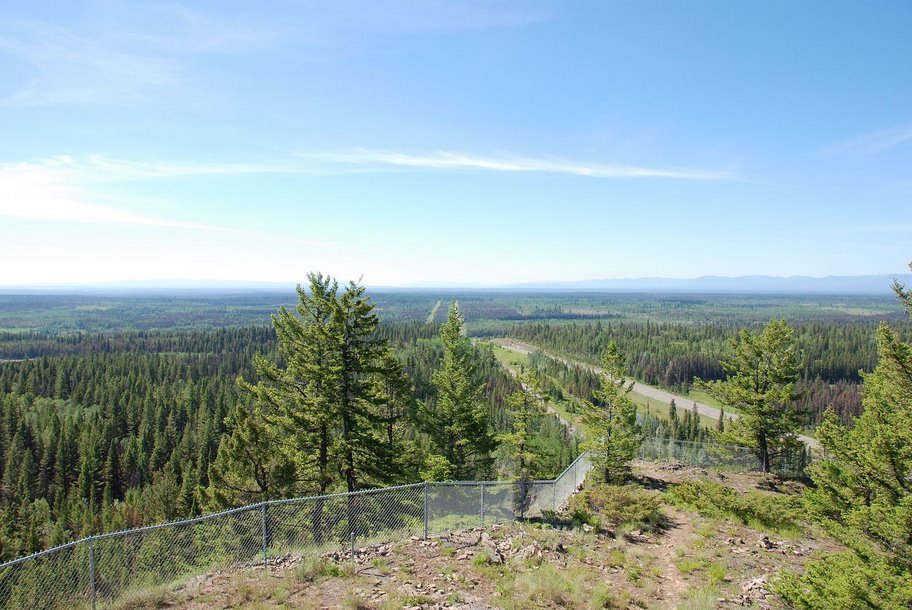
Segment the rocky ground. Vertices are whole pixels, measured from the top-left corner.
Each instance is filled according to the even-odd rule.
[[[665,527],[650,533],[620,528],[606,533],[588,525],[555,527],[544,523],[494,525],[484,530],[470,530],[424,540],[415,538],[358,550],[352,563],[351,553],[341,551],[317,556],[290,555],[273,560],[267,575],[261,565],[198,576],[176,589],[145,592],[119,606],[123,608],[257,609],[262,608],[451,608],[474,609],[501,608],[777,608],[782,605],[770,591],[770,583],[780,571],[799,569],[808,556],[834,548],[810,528],[785,534],[755,529],[729,518],[702,516],[696,512],[666,504],[661,509],[666,518]],[[731,487],[742,493],[792,494],[800,491],[800,485],[757,474],[723,474],[671,464],[639,463],[635,469],[643,487],[660,496],[671,486],[686,480],[712,480]]]

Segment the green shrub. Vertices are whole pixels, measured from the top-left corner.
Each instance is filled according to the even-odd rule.
[[[616,597],[612,587],[607,583],[598,583],[593,589],[590,595],[589,608],[596,610],[610,609],[618,607],[621,607]]]
[[[610,567],[622,567],[625,563],[625,558],[624,551],[620,549],[615,549],[610,551],[607,555],[605,560],[605,564]]]
[[[727,569],[725,563],[713,563],[708,570],[708,575],[711,583],[716,584],[721,583],[725,580],[727,573]]]
[[[717,600],[720,593],[717,587],[713,585],[704,585],[700,586],[693,586],[684,592],[680,606],[680,610],[708,610],[717,608],[718,604]]]
[[[574,523],[585,523],[600,529],[623,527],[628,530],[653,531],[667,527],[667,519],[660,509],[661,503],[659,497],[635,485],[618,486],[603,484],[596,484],[571,498],[569,505],[570,516]]]
[[[577,608],[585,607],[589,601],[584,584],[582,573],[574,570],[559,570],[551,563],[543,563],[538,569],[521,572],[503,580],[499,585],[504,610],[520,610],[533,607],[554,607]]]
[[[160,586],[151,588],[134,590],[129,592],[123,596],[116,602],[110,606],[114,610],[149,610],[163,607],[167,605],[167,599],[171,592],[171,588],[167,586]]]
[[[804,574],[783,572],[778,580],[772,582],[772,587],[793,609],[810,610],[827,607],[834,608],[912,608],[912,582],[907,571],[905,574],[879,557],[873,556],[865,560],[850,552],[836,553],[813,559],[806,563]]]
[[[735,519],[741,523],[758,529],[774,531],[786,535],[797,535],[801,531],[800,500],[797,496],[783,496],[753,491],[743,494],[733,489],[712,481],[687,481],[674,486],[666,494],[666,499],[672,504],[693,509],[706,517],[725,517]]]

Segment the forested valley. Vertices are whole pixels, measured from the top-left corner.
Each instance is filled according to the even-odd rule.
[[[0,557],[8,559],[94,533],[177,519],[221,507],[220,500],[209,493],[211,467],[228,432],[233,409],[250,401],[236,379],[255,379],[254,355],[261,353],[263,360],[283,365],[274,328],[257,326],[199,332],[143,332],[82,335],[65,337],[4,335],[7,351],[27,343],[41,355],[25,360],[0,364],[0,470],[2,474]],[[362,482],[365,486],[419,481],[432,449],[421,411],[436,409],[434,374],[445,356],[440,324],[390,322],[378,324],[371,338],[390,345],[410,387],[399,414],[385,421],[396,426],[405,450],[401,468],[391,476]],[[519,385],[497,365],[488,346],[471,347],[470,356],[477,371],[486,425],[493,437],[510,431],[513,418],[505,400]],[[533,475],[554,476],[578,454],[577,443],[554,416],[540,416],[533,423],[538,460]],[[282,490],[299,494],[345,490],[344,482],[331,476],[326,485],[293,484]],[[494,450],[489,467],[459,476],[489,478],[509,467],[509,458]],[[240,502],[268,497],[254,493],[232,498]]]
[[[107,317],[88,298],[77,299],[73,310],[12,308],[21,319],[53,321],[0,331],[0,557],[7,559],[102,531],[152,524],[264,498],[351,489],[337,455],[322,465],[332,471],[321,476],[303,456],[264,452],[263,465],[272,469],[273,479],[258,482],[231,467],[230,433],[274,391],[257,385],[271,366],[288,366],[274,327],[262,323],[267,304],[278,300],[257,298],[247,310],[242,299],[231,299],[239,311],[226,316],[224,301],[210,300],[211,312],[178,329],[145,328],[143,312],[152,310],[151,320],[179,318],[178,311],[190,306],[176,298],[131,305],[126,298]],[[636,379],[679,391],[689,390],[695,376],[710,381],[723,378],[720,360],[728,341],[741,327],[764,319],[745,306],[746,315],[732,315],[730,298],[717,310],[703,298],[667,307],[656,297],[459,297],[460,309],[467,315],[461,336],[500,334],[522,340],[554,353],[597,364],[611,341],[616,342],[626,372]],[[507,398],[521,388],[496,360],[488,343],[450,338],[470,361],[481,393],[489,455],[478,466],[462,469],[453,445],[445,457],[441,439],[448,433],[435,419],[446,349],[442,330],[448,317],[446,300],[439,295],[380,295],[368,335],[378,346],[388,346],[394,360],[385,364],[401,368],[399,395],[385,414],[369,413],[369,438],[388,436],[374,451],[396,451],[395,468],[368,473],[355,481],[356,487],[411,482],[423,479],[517,476],[515,447],[510,447],[518,410]],[[799,404],[818,422],[828,406],[844,418],[860,411],[859,373],[876,365],[875,325],[870,315],[824,319],[813,313],[793,321],[803,354]],[[529,364],[542,393],[578,412],[583,401],[592,401],[599,386],[599,376],[537,352]],[[579,452],[579,441],[554,416],[537,413],[531,419],[535,464],[523,464],[524,476],[554,477]],[[679,403],[676,417],[641,416],[644,434],[701,442],[711,430]],[[707,322],[696,324],[678,320],[682,309],[706,313]],[[784,316],[798,309],[787,299],[777,299],[768,309]],[[78,330],[80,311],[90,311],[92,330]],[[289,421],[280,424],[307,428],[315,421]],[[909,337],[909,324],[895,324],[901,336]],[[235,438],[234,449],[244,446],[246,438]],[[370,357],[384,360],[384,347]]]

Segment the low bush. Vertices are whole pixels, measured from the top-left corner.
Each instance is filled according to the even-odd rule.
[[[571,519],[576,525],[587,524],[603,531],[618,528],[648,532],[659,530],[667,526],[668,519],[661,511],[661,502],[658,496],[635,485],[616,486],[604,484],[597,484],[570,498],[569,511]]]
[[[772,589],[784,599],[789,607],[801,610],[814,610],[818,608],[912,608],[912,581],[908,573],[888,564],[882,557],[872,556],[866,560],[850,552],[842,552],[817,557],[805,563],[805,573],[781,572],[778,579],[772,582]]]
[[[674,505],[692,509],[707,517],[723,517],[730,518],[756,529],[772,531],[785,535],[797,535],[801,532],[800,499],[795,496],[785,496],[753,491],[743,494],[731,488],[712,481],[687,481],[676,485],[667,491],[665,495],[667,501]]]

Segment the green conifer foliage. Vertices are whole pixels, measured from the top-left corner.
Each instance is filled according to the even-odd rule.
[[[831,534],[847,546],[849,551],[812,561],[803,575],[786,577],[778,587],[789,603],[798,608],[912,608],[912,344],[902,342],[888,326],[881,324],[877,332],[879,362],[872,373],[864,375],[863,413],[845,427],[831,411],[816,433],[825,453],[825,459],[809,468],[815,487],[807,496],[807,504],[811,512]],[[895,284],[894,289],[912,318],[912,293]]]
[[[538,473],[538,463],[541,456],[540,448],[536,446],[536,424],[545,412],[542,403],[540,385],[535,375],[527,373],[520,377],[521,388],[507,396],[508,411],[512,418],[512,430],[508,433],[498,435],[497,439],[506,449],[506,454],[510,462],[513,478],[523,481],[534,479]]]
[[[376,337],[379,320],[373,312],[374,306],[364,295],[364,287],[351,282],[334,305],[334,314],[330,327],[334,337],[334,344],[339,346],[337,395],[338,415],[336,423],[340,431],[341,472],[349,492],[363,487],[387,484],[399,480],[401,469],[397,444],[389,442],[389,408],[401,415],[400,405],[405,400],[404,391],[408,384],[401,367],[388,367],[393,358],[386,340]]]
[[[629,475],[631,462],[641,441],[641,431],[636,419],[636,406],[629,396],[634,382],[628,382],[623,369],[622,360],[615,343],[610,343],[603,358],[603,370],[600,380],[600,386],[593,394],[595,401],[584,403],[583,421],[591,431],[591,438],[583,447],[592,451],[593,467],[599,478],[607,483],[621,481]]]
[[[456,480],[479,478],[488,478],[491,474],[493,460],[491,453],[497,443],[489,427],[487,408],[482,396],[483,387],[470,341],[462,333],[464,319],[454,300],[449,307],[447,320],[441,327],[440,333],[444,350],[443,358],[439,368],[434,372],[432,378],[436,393],[436,400],[433,408],[427,410],[426,417],[428,430],[434,450],[450,464],[450,477]]]
[[[210,498],[217,504],[235,504],[242,498],[260,499],[314,491],[321,494],[343,486],[348,491],[400,481],[403,470],[403,430],[412,394],[408,380],[385,340],[377,336],[378,319],[362,285],[351,283],[340,293],[336,280],[319,274],[309,274],[309,289],[298,288],[299,302],[294,313],[284,308],[272,318],[278,340],[278,362],[259,355],[254,360],[259,379],[255,384],[239,380],[239,386],[254,400],[255,409],[239,407],[231,415],[232,435],[223,441],[210,473]],[[221,489],[234,490],[233,497]]]
[[[277,450],[280,446],[276,437],[276,429],[269,424],[262,408],[238,402],[226,419],[229,432],[223,436],[219,446],[216,460],[211,464],[208,473],[210,484],[206,491],[207,505],[211,507],[237,506],[267,499],[286,497],[295,489],[295,466],[284,451]]]
[[[783,320],[771,320],[759,334],[743,329],[730,342],[728,352],[721,362],[727,375],[726,379],[710,383],[699,383],[724,404],[738,409],[740,414],[719,437],[724,443],[754,447],[764,472],[769,472],[772,460],[781,454],[790,453],[801,445],[795,434],[806,420],[806,415],[795,403],[800,397],[796,390],[802,358],[796,346],[793,329]]]

